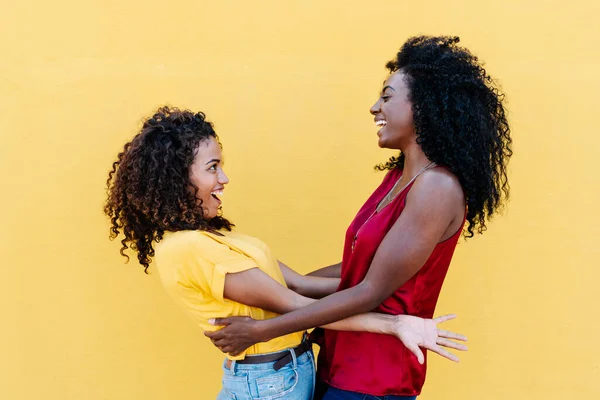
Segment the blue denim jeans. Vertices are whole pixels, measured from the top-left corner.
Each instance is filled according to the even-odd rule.
[[[218,395],[216,400],[273,400],[278,399],[301,400],[312,400],[315,386],[315,367],[313,351],[309,351],[297,357],[292,351],[292,361],[276,372],[273,368],[274,362],[258,364],[239,364],[233,361],[230,368],[226,368],[224,363],[223,368],[222,389]]]
[[[329,386],[326,391],[324,395],[323,400],[415,400],[417,396],[399,396],[395,395],[377,396],[342,390]]]

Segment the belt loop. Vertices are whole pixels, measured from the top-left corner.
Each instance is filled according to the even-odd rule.
[[[290,352],[292,359],[292,361],[293,369],[297,369],[297,360],[295,352],[295,349],[291,348],[293,349],[288,349],[289,353]]]
[[[231,360],[230,368],[230,372],[234,375],[235,375],[235,372],[236,360]]]

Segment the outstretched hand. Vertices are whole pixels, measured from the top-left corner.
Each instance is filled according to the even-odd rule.
[[[424,356],[421,348],[425,348],[453,361],[458,362],[458,357],[447,350],[444,347],[462,351],[466,351],[468,346],[453,340],[465,341],[468,339],[463,335],[438,328],[438,324],[456,318],[456,315],[451,314],[432,319],[425,319],[408,315],[398,315],[394,327],[394,335],[400,339],[403,343],[417,358],[421,365],[424,361]]]
[[[424,355],[421,348],[427,349],[455,362],[459,361],[458,357],[448,351],[444,347],[462,351],[467,351],[467,346],[456,341],[466,341],[467,339],[464,335],[438,328],[438,324],[457,318],[453,313],[432,319],[426,319],[408,315],[397,315],[394,324],[393,334],[415,355],[420,363],[424,363]],[[264,340],[260,322],[249,317],[229,317],[210,320],[209,324],[224,327],[220,330],[212,332],[204,332],[204,335],[211,339],[212,343],[224,353],[235,356],[241,353],[249,347]]]

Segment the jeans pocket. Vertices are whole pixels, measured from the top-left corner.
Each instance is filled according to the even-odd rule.
[[[222,389],[218,395],[216,400],[244,400],[251,399],[251,396],[248,384],[248,376],[236,376],[224,375],[222,379]]]
[[[279,371],[273,373],[256,379],[256,385],[258,397],[254,400],[271,400],[284,398],[294,390],[299,380],[298,372],[296,369],[284,368]]]

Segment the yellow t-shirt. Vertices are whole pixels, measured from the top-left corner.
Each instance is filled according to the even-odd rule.
[[[281,284],[286,285],[277,261],[271,254],[270,249],[258,239],[235,232],[221,231],[222,236],[203,231],[180,231],[178,232],[165,232],[163,239],[155,245],[155,255],[154,260],[162,282],[167,291],[192,317],[203,330],[212,331],[219,329],[207,323],[208,319],[235,316],[247,316],[259,320],[275,318],[278,314],[223,298],[225,274],[239,272],[257,267]],[[237,356],[227,358],[242,359],[247,355],[270,353],[297,346],[302,340],[302,333],[294,333],[263,343],[258,343]]]

